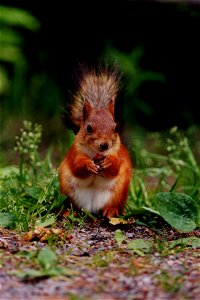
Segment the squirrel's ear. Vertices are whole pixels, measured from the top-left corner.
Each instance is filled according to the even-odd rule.
[[[83,111],[83,120],[85,121],[89,116],[91,112],[92,108],[92,107],[89,101],[86,99],[84,104]]]
[[[114,106],[115,102],[113,98],[109,101],[109,103],[107,107],[108,111],[113,115],[114,115]]]

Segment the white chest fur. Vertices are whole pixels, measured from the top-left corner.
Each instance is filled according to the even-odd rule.
[[[86,179],[78,179],[74,176],[70,176],[69,181],[69,183],[71,187],[71,195],[70,195],[74,200],[79,208],[83,208],[91,212],[96,212],[105,206],[109,201],[111,197],[112,191],[116,183],[116,179],[109,179],[104,177],[93,175],[92,175]]]

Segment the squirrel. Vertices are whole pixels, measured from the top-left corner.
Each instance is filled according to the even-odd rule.
[[[83,70],[78,89],[74,95],[68,112],[71,122],[77,130],[72,146],[68,150],[64,159],[59,166],[59,171],[60,187],[61,193],[67,195],[73,207],[80,209],[82,208],[92,213],[97,213],[101,210],[105,218],[117,217],[124,213],[124,208],[127,200],[130,182],[132,174],[132,162],[128,150],[121,141],[117,124],[115,120],[115,109],[121,78],[116,68],[109,70],[106,68],[98,70]]]

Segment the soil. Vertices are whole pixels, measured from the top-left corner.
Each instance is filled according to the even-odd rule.
[[[188,234],[178,232],[170,227],[165,226],[158,229],[136,224],[134,219],[130,220],[125,224],[112,225],[108,221],[99,219],[95,220],[88,219],[82,224],[72,224],[71,229],[68,222],[62,222],[58,224],[56,229],[59,234],[56,240],[50,242],[45,236],[49,229],[44,229],[43,235],[39,230],[31,231],[27,234],[19,234],[14,231],[4,229],[0,230],[0,300],[67,300],[87,300],[130,300],[134,299],[141,300],[200,300],[200,249],[196,247],[177,247],[172,249],[166,248],[166,242],[189,236],[200,236],[200,230],[196,230]],[[31,253],[48,246],[57,254],[61,265],[71,270],[72,276],[66,276],[42,277],[38,279],[20,278],[15,275],[11,275],[12,270],[24,270],[35,267],[32,258],[22,257],[20,253]],[[147,241],[154,239],[156,246],[151,253],[135,253],[127,247],[128,242],[141,238]],[[121,230],[126,238],[120,245],[116,242],[115,233],[117,229]]]

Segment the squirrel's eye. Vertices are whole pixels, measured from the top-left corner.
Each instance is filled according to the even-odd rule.
[[[90,134],[91,134],[93,130],[91,125],[89,123],[87,126],[87,133]]]

